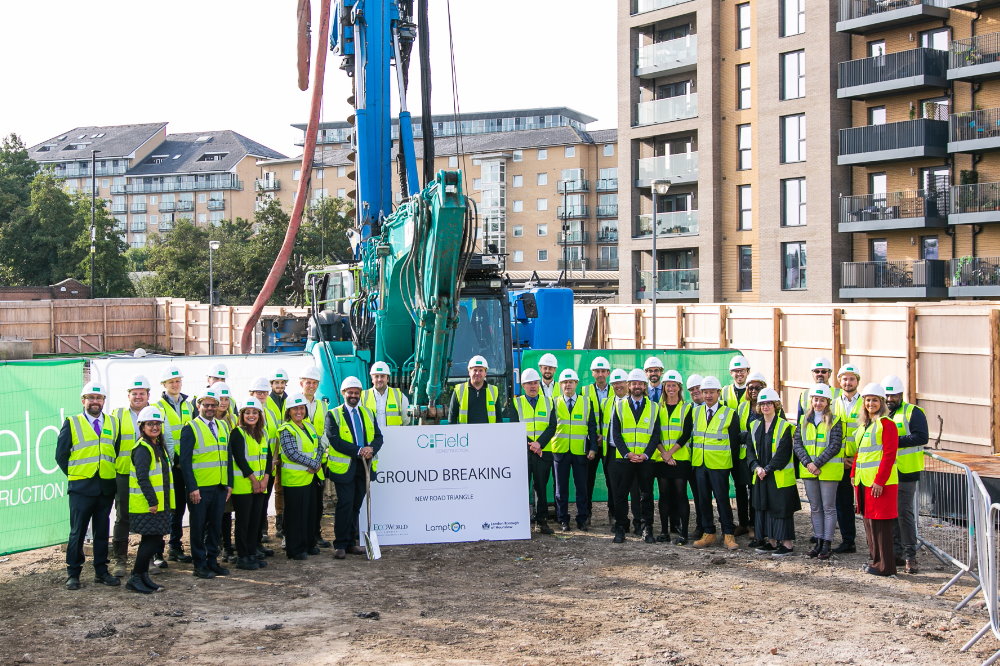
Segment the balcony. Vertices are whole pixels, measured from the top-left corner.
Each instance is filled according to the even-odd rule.
[[[691,152],[658,157],[644,158],[638,160],[638,187],[650,187],[653,180],[662,179],[670,180],[673,185],[692,183],[696,183],[698,176],[698,152]]]
[[[179,212],[189,212],[193,211],[195,206],[193,200],[181,200],[177,202],[176,209]]]
[[[673,97],[638,103],[637,107],[636,126],[639,126],[670,122],[697,117],[697,93],[692,93],[684,96]]]
[[[589,207],[585,205],[571,205],[567,206],[559,206],[557,210],[557,217],[562,220],[569,219],[585,218],[589,216]]]
[[[598,229],[597,236],[597,243],[617,243],[619,237],[617,228],[605,228]]]
[[[840,297],[845,298],[893,299],[900,300],[948,297],[948,291],[945,285],[946,262],[942,260],[879,261],[842,263]]]
[[[124,203],[112,203],[110,207],[112,214],[125,214],[128,209],[127,205]]]
[[[695,235],[699,234],[698,214],[697,210],[670,212],[657,214],[656,219],[657,238],[664,238]],[[638,215],[637,224],[632,237],[636,239],[651,238],[653,230],[651,214]]]
[[[965,298],[983,297],[994,298],[1000,297],[1000,257],[976,257],[966,256],[949,260],[948,270],[951,282],[948,292],[950,297]]]
[[[126,185],[122,184],[113,184],[110,189],[111,194],[127,194],[127,189]]]
[[[948,213],[948,190],[916,190],[874,194],[847,196],[840,196],[840,216],[838,229],[841,233],[902,229],[938,228],[946,226]]]
[[[89,163],[85,167],[81,166],[65,166],[61,168],[58,166],[53,170],[54,177],[61,178],[90,177],[90,172]],[[128,169],[127,165],[97,167],[95,171],[97,177],[120,176],[125,174]]]
[[[207,203],[207,207],[209,211],[220,211],[225,209],[225,200],[209,200]]]
[[[280,189],[280,180],[276,179],[255,179],[255,190],[260,191],[276,191]]]
[[[921,118],[907,121],[842,129],[839,132],[839,148],[838,165],[853,165],[928,157],[944,157],[947,153],[948,121]]]
[[[619,271],[619,260],[616,258],[612,259],[608,259],[598,258],[596,269],[604,271]]]
[[[618,178],[610,178],[608,179],[600,179],[596,181],[596,191],[601,192],[618,191]]]
[[[952,186],[950,195],[951,199],[948,221],[950,225],[963,224],[975,224],[1000,222],[1000,182],[976,183],[975,184]]]
[[[659,9],[670,7],[692,1],[693,0],[637,0],[633,14],[639,14]]]
[[[695,70],[697,63],[697,34],[691,34],[683,37],[647,45],[637,49],[636,66],[635,75],[640,78],[653,78],[667,74],[674,74]]]
[[[947,19],[949,15],[948,5],[951,0],[840,0],[840,8],[839,19],[836,24],[836,30],[840,32],[848,32],[861,34],[934,18]]]
[[[194,180],[166,181],[146,183],[133,180],[127,184],[127,192],[132,193],[152,193],[213,190],[243,190],[243,184],[236,176],[223,177]]]
[[[657,271],[656,290],[656,300],[696,300],[699,296],[699,269],[695,268],[688,269],[673,269]],[[653,294],[651,289],[653,271],[639,271],[637,277],[636,301],[652,300]]]
[[[136,214],[143,214],[147,212],[147,207],[146,203],[132,203],[130,207],[130,212]]]
[[[141,233],[146,231],[147,227],[146,222],[131,222],[129,230],[134,233]]]
[[[589,191],[589,181],[580,179],[575,179],[573,180],[560,180],[557,184],[557,189],[558,193],[580,193]]]
[[[565,232],[560,232],[558,236],[558,243],[561,245],[585,244],[589,242],[589,234],[587,231],[579,230],[573,230]]]
[[[596,212],[598,218],[614,218],[618,216],[618,204],[607,204],[605,205],[597,205]]]
[[[1000,33],[990,33],[965,39],[957,39],[952,41],[949,46],[949,62],[947,76],[949,80],[973,80],[990,78],[1000,76]]]
[[[880,95],[902,90],[926,87],[948,87],[947,72],[949,54],[944,51],[928,48],[918,48],[910,50],[839,63],[839,82],[837,94],[838,98],[862,98],[873,95]]]
[[[174,229],[174,222],[171,220],[161,220],[158,225],[158,230],[162,232],[165,231],[170,231]]]
[[[958,8],[967,9],[984,8],[1000,4],[1000,0],[948,0],[947,6],[951,8]]]
[[[575,270],[586,271],[588,262],[586,258],[582,259],[558,260],[557,267],[560,270]]]
[[[949,141],[947,145],[948,152],[977,152],[1000,148],[1000,108],[981,110],[952,114],[949,119]]]
[[[177,206],[176,202],[172,201],[161,201],[158,206],[159,212],[164,213],[171,212],[175,211]]]

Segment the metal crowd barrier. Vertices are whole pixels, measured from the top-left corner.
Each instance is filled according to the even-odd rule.
[[[974,528],[980,584],[984,594],[989,620],[960,650],[965,653],[990,630],[1000,640],[1000,605],[998,605],[998,582],[1000,578],[997,558],[1000,533],[1000,504],[991,503],[991,499],[978,474],[973,474],[973,492],[975,500]],[[995,662],[1000,658],[999,650],[983,663],[986,666]]]

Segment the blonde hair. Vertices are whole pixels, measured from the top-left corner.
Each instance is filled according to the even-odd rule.
[[[822,419],[828,428],[832,427],[833,419],[833,414],[831,408],[832,401],[827,398],[823,398],[827,400],[827,404],[822,413]],[[811,407],[805,415],[808,422],[812,420],[812,416],[817,411]],[[822,396],[810,396],[809,399],[810,406],[813,397],[824,397]]]
[[[770,400],[768,401],[763,401],[766,403],[770,403],[775,405],[775,411],[776,417],[781,410],[781,401],[776,401]],[[760,408],[761,401],[757,400],[754,405],[753,410],[755,414],[762,415]]]
[[[862,404],[863,409],[859,415],[859,428],[867,428],[873,420],[864,404]],[[881,406],[877,416],[878,420],[879,419],[889,414],[885,399],[879,396],[872,396],[879,398]],[[861,396],[861,400],[865,400],[865,396]]]

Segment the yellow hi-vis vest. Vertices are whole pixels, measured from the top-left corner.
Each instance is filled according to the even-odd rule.
[[[565,395],[561,395],[554,399],[557,421],[556,432],[551,443],[551,449],[553,453],[571,453],[575,455],[586,455],[586,441],[589,433],[590,403],[580,396],[576,396],[573,411],[569,410]]]
[[[71,449],[68,464],[67,476],[69,481],[85,480],[97,476],[102,479],[114,479],[116,475],[115,465],[116,455],[114,446],[118,431],[117,419],[112,414],[103,414],[103,424],[100,436],[94,431],[93,420],[88,414],[82,413],[68,417],[71,434]]]
[[[772,472],[778,489],[795,485],[794,455],[792,455],[787,464],[781,469]],[[789,422],[777,416],[772,435],[771,447],[772,457],[776,452],[779,442],[783,436],[792,426]],[[754,427],[750,430],[751,441],[756,452],[757,435],[764,429],[764,420],[754,421]],[[761,480],[753,473],[751,477],[752,484],[756,484]]]
[[[207,487],[228,484],[228,467],[229,461],[228,440],[229,428],[223,421],[215,420],[217,436],[213,436],[207,424],[199,418],[191,421],[188,425],[193,431],[195,441],[192,457],[192,467],[197,487]]]
[[[457,392],[459,404],[459,416],[458,423],[464,424],[468,422],[468,397],[470,382],[466,382],[456,386],[455,391]],[[489,384],[484,384],[487,390],[486,403],[486,407],[488,423],[492,424],[496,422],[495,406],[499,396],[499,391],[497,387]]]
[[[915,473],[924,470],[924,459],[923,446],[900,446],[897,452],[896,467],[900,473]],[[903,402],[891,418],[896,425],[898,434],[900,438],[911,435],[909,426],[914,410],[923,410],[918,406]]]
[[[176,507],[171,470],[169,463],[165,468],[161,463],[152,446],[144,440],[140,438],[133,448],[141,446],[147,449],[151,457],[148,480],[152,487],[157,499],[157,511],[162,511],[168,508],[173,511]],[[150,513],[150,507],[139,485],[135,467],[132,463],[130,453],[128,512],[133,513]],[[168,507],[164,497],[166,485],[165,478],[170,482],[171,490],[168,494]]]
[[[297,439],[299,451],[313,460],[318,470],[314,474],[309,468],[293,460],[286,455],[283,445],[281,449],[281,476],[280,480],[283,487],[299,487],[309,485],[315,478],[324,479],[323,464],[327,459],[326,453],[321,449],[319,437],[310,421],[306,418],[302,422],[302,428],[291,421],[286,421],[279,427],[279,439],[282,432],[289,432]]]
[[[582,395],[590,404],[591,410],[595,412],[595,418],[598,427],[598,431],[601,436],[601,456],[607,455],[608,440],[608,435],[607,431],[611,421],[615,395],[613,389],[609,383],[607,386],[607,397],[602,400],[599,397],[595,384],[589,384],[583,388]]]
[[[863,432],[859,428],[857,440],[858,447],[857,458],[855,466],[854,486],[863,485],[871,487],[874,483],[883,455],[882,432],[881,417],[866,427]],[[893,464],[889,478],[884,485],[893,485],[898,484],[897,466]]]
[[[732,469],[733,463],[728,431],[729,426],[735,415],[735,411],[718,403],[716,407],[716,413],[710,425],[707,420],[707,405],[699,405],[694,412],[691,444],[692,465],[697,467],[704,466],[710,469]]]
[[[385,409],[386,423],[387,426],[396,426],[403,425],[402,400],[402,392],[399,388],[387,387],[387,392]],[[377,414],[376,390],[373,388],[363,391],[361,398],[361,404],[374,414]]]
[[[745,387],[742,396],[737,399],[735,384],[731,383],[723,387],[720,395],[719,404],[733,410],[737,409],[739,405],[749,401]]]
[[[256,478],[261,479],[267,471],[266,464],[268,451],[267,434],[263,434],[260,440],[255,439],[241,426],[236,427],[242,435],[245,443],[247,463]],[[252,494],[252,485],[249,479],[237,468],[234,472],[233,494]]]
[[[524,395],[517,396],[514,402],[519,421],[526,425],[528,441],[536,441],[548,426],[550,420],[552,405],[551,401],[539,391],[535,406],[531,406],[529,399]],[[552,439],[542,449],[542,451],[551,451]]]
[[[845,458],[852,458],[856,456],[857,452],[857,433],[861,411],[863,408],[863,400],[859,395],[850,408],[846,407],[841,396],[835,399],[832,408],[835,414],[840,417],[842,425],[844,446],[842,451]]]
[[[749,432],[751,412],[751,403],[747,400],[740,402],[737,408],[737,417],[741,432]],[[746,441],[741,441],[739,459],[743,461],[746,457]]]
[[[329,461],[328,466],[332,474],[339,476],[349,473],[351,458],[345,456],[330,445],[327,452]],[[340,438],[345,441],[357,444],[342,406],[331,410],[339,432]],[[361,415],[365,432],[366,440],[363,446],[370,446],[371,442],[374,437],[375,423],[375,414],[359,403],[357,407]],[[373,473],[377,471],[378,461],[376,455],[371,462],[371,469]]]
[[[808,455],[815,461],[822,453],[828,444],[828,436],[833,427],[840,421],[840,417],[834,413],[831,423],[827,425],[826,421],[822,420],[818,427],[810,417],[812,412],[811,408],[799,420],[799,431],[803,446]],[[841,449],[820,468],[819,479],[825,481],[839,481],[843,478],[845,470],[843,452],[844,444],[842,439]],[[799,462],[799,477],[804,479],[817,477]]]
[[[318,437],[322,438],[325,431],[325,416],[329,409],[328,403],[322,399],[316,398],[316,406],[313,415],[310,420],[316,432]]]
[[[655,428],[659,425],[658,407],[652,401],[647,398],[638,420],[634,417],[629,396],[620,400],[616,409],[621,425],[621,436],[630,453],[643,454],[650,441]],[[615,447],[616,459],[624,459],[620,451]]]
[[[180,414],[165,396],[155,404],[160,408],[166,420],[163,425],[162,432],[164,437],[168,456],[173,457],[179,452],[180,432],[184,425],[188,424],[197,414],[192,412],[191,404],[186,400],[180,402]]]
[[[279,427],[284,421],[284,408],[279,407],[277,403],[269,393],[264,405],[265,410]],[[285,396],[285,402],[288,398],[287,394]]]
[[[681,436],[683,432],[683,426],[685,419],[692,409],[691,404],[681,400],[674,408],[673,412],[668,414],[665,403],[658,406],[659,417],[663,447],[668,452]],[[690,446],[682,446],[674,453],[673,459],[679,461],[688,461],[691,457]],[[663,457],[657,448],[652,457],[653,462],[663,462]]]
[[[138,436],[128,407],[114,409],[112,414],[116,419],[120,428],[120,439],[119,450],[115,462],[116,473],[125,475],[130,473],[131,463],[131,452]]]
[[[801,411],[804,414],[811,410],[811,405],[809,395],[809,389],[805,389],[800,394],[798,403]],[[842,392],[841,388],[831,387],[832,395],[834,401],[838,401]],[[831,410],[835,409],[831,404]]]

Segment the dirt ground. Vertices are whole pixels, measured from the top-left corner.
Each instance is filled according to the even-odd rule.
[[[933,594],[952,574],[924,551],[922,573],[881,580],[859,572],[866,554],[839,556],[826,563],[806,558],[808,511],[798,513],[796,555],[777,560],[744,548],[731,554],[718,547],[704,550],[659,543],[648,546],[632,535],[624,545],[612,544],[603,505],[597,505],[593,530],[516,541],[383,548],[383,560],[369,563],[362,555],[335,562],[329,549],[303,563],[288,561],[280,552],[266,569],[205,581],[191,577],[191,566],[174,563],[155,578],[168,590],[149,597],[93,584],[90,568],[85,569],[80,592],[64,591],[63,551],[57,546],[0,558],[0,663],[140,664],[162,662],[230,664],[255,660],[267,663],[443,663],[553,664],[571,663],[762,664],[977,664],[1000,647],[990,634],[965,656],[957,650],[987,620],[981,598],[957,614],[951,608],[971,588],[964,581],[940,598]],[[376,610],[380,619],[357,617]]]

